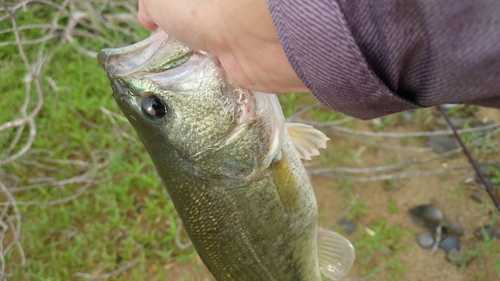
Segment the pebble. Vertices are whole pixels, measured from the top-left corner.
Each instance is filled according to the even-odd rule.
[[[459,242],[458,237],[454,235],[451,235],[447,237],[439,243],[439,247],[446,251],[446,253],[448,253],[453,249],[460,250]]]
[[[357,229],[357,225],[352,221],[347,219],[341,218],[343,219],[339,219],[337,222],[343,229],[345,233],[349,234],[353,232]]]
[[[414,208],[408,211],[408,214],[413,222],[416,226],[422,227],[426,226],[426,222],[422,217],[420,212]]]
[[[418,226],[428,226],[435,229],[436,224],[440,223],[444,219],[444,215],[442,211],[437,207],[433,205],[420,205],[409,210],[408,213],[413,222]]]
[[[474,234],[478,237],[484,240],[483,232],[483,228],[484,230],[488,235],[490,239],[496,239],[500,238],[500,227],[496,226],[493,227],[489,225],[485,225],[485,226],[480,227],[475,230]]]
[[[463,228],[459,225],[455,223],[449,222],[445,222],[442,224],[444,231],[444,233],[447,234],[462,235],[464,232]]]
[[[477,190],[472,193],[471,198],[476,201],[476,202],[481,204],[482,202],[483,204],[483,196],[480,191],[479,193],[479,191],[477,191]]]
[[[434,152],[438,154],[442,154],[456,149],[458,148],[456,141],[448,137],[444,136],[431,136],[427,142],[427,146],[433,149]]]
[[[421,210],[422,216],[425,220],[438,223],[442,221],[444,219],[444,215],[442,211],[437,207],[433,205],[423,205],[418,207]]]
[[[425,233],[421,233],[416,236],[417,243],[424,249],[425,249],[429,248],[433,246],[435,241],[433,235],[430,233],[432,232],[423,232]]]

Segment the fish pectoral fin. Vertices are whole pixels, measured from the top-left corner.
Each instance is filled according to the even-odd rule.
[[[337,280],[346,275],[354,263],[355,257],[355,250],[352,244],[343,236],[335,232],[319,228],[318,229],[318,258],[321,272],[324,276],[333,280]]]
[[[319,148],[326,148],[326,143],[329,139],[325,134],[309,125],[302,124],[298,123],[286,123],[286,128],[293,144],[299,154],[300,158],[307,160],[311,160],[311,156],[319,155]]]

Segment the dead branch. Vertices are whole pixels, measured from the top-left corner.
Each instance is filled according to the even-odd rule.
[[[436,227],[435,242],[436,243],[434,243],[430,254],[433,255],[436,251],[441,241],[442,235],[442,225],[441,223]]]
[[[77,272],[74,276],[76,277],[83,278],[91,280],[103,280],[108,279],[114,277],[116,277],[122,273],[132,268],[139,262],[139,258],[129,262],[123,266],[119,268],[108,273],[99,275],[95,275]]]
[[[32,148],[38,135],[37,119],[44,105],[45,95],[57,95],[60,89],[51,77],[42,77],[43,68],[51,62],[53,50],[45,49],[44,45],[50,41],[62,44],[82,38],[112,46],[112,42],[100,35],[103,28],[120,32],[137,41],[137,36],[128,25],[136,19],[136,6],[130,3],[102,0],[83,1],[79,0],[65,0],[58,3],[50,0],[21,0],[9,2],[3,0],[0,4],[0,22],[7,22],[6,28],[0,30],[1,35],[11,35],[12,40],[0,42],[0,49],[15,47],[26,73],[22,78],[24,83],[24,101],[12,119],[0,124],[0,132],[9,136],[5,151],[0,153],[0,168],[9,165],[21,171],[27,171],[28,167],[37,167],[43,170],[57,172],[70,167],[75,168],[75,176],[65,179],[56,179],[49,176],[33,176],[26,181],[31,184],[17,185],[22,181],[17,176],[4,173],[0,170],[0,192],[4,196],[0,206],[0,280],[6,280],[25,264],[26,258],[19,238],[21,231],[21,217],[17,205],[42,205],[49,206],[65,203],[77,198],[92,186],[108,180],[97,177],[97,172],[109,163],[96,156],[103,152],[94,152],[91,161],[60,159],[52,158],[56,151],[44,151]],[[73,194],[56,200],[44,201],[21,201],[15,198],[22,192],[30,192],[37,189],[57,187],[61,189],[76,188]],[[46,22],[34,24],[17,22],[20,14],[44,6],[49,7],[53,12]],[[11,258],[10,264],[6,264],[7,256],[11,255],[14,248],[20,258],[16,266]],[[97,50],[92,50],[78,44],[79,51],[94,57]],[[117,124],[116,130],[120,129],[120,135],[135,141],[134,137],[130,136]],[[120,273],[119,270],[97,278],[102,279],[110,278]],[[123,268],[124,271],[134,265],[135,261]],[[113,13],[118,7],[122,13]],[[110,118],[116,123],[117,115]],[[33,47],[39,51],[33,53]],[[27,45],[31,45],[28,53]],[[31,34],[41,34],[35,37]]]
[[[379,138],[398,138],[419,137],[442,136],[453,135],[453,130],[426,131],[397,133],[399,132],[378,132],[355,130],[340,126],[337,125],[332,122],[328,122],[324,123],[311,121],[302,119],[296,119],[295,121],[302,123],[308,124],[313,126],[322,128],[329,129],[340,132],[359,136]],[[500,124],[491,124],[479,127],[457,130],[457,134],[463,134],[468,133],[485,131],[500,128]]]
[[[411,160],[404,163],[398,164],[380,166],[372,167],[359,168],[339,167],[331,167],[314,169],[308,170],[309,174],[313,176],[322,176],[329,173],[347,173],[360,174],[378,172],[388,171],[398,169],[400,169],[411,166],[415,164],[415,160]]]
[[[184,250],[188,248],[193,244],[191,243],[193,242],[189,241],[185,243],[182,243],[180,237],[183,225],[181,220],[178,220],[177,224],[178,226],[177,233],[176,231],[175,239],[174,239],[176,244],[180,249]]]

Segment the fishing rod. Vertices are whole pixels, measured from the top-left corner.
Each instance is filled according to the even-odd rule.
[[[447,123],[452,130],[455,137],[461,146],[464,153],[475,170],[481,182],[485,187],[490,197],[494,203],[497,209],[500,211],[500,203],[495,194],[491,185],[489,181],[486,181],[475,160],[468,149],[465,145],[460,136],[457,132],[454,126],[451,122],[447,113],[443,106],[439,105],[437,107],[440,112],[444,117]]]

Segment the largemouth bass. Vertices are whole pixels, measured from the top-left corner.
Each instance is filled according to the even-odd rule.
[[[298,124],[286,124],[277,96],[240,89],[227,81],[216,57],[204,52],[190,49],[159,30],[148,39],[127,47],[103,50],[97,55],[111,82],[115,100],[138,134],[154,163],[162,179],[191,240],[200,257],[217,280],[259,281],[268,280],[293,281],[320,281],[322,272],[327,278],[338,279],[345,275],[354,262],[354,248],[348,240],[339,234],[317,227],[317,202],[307,174],[300,158],[307,159],[318,153],[318,148],[326,146],[327,136],[309,126]]]

